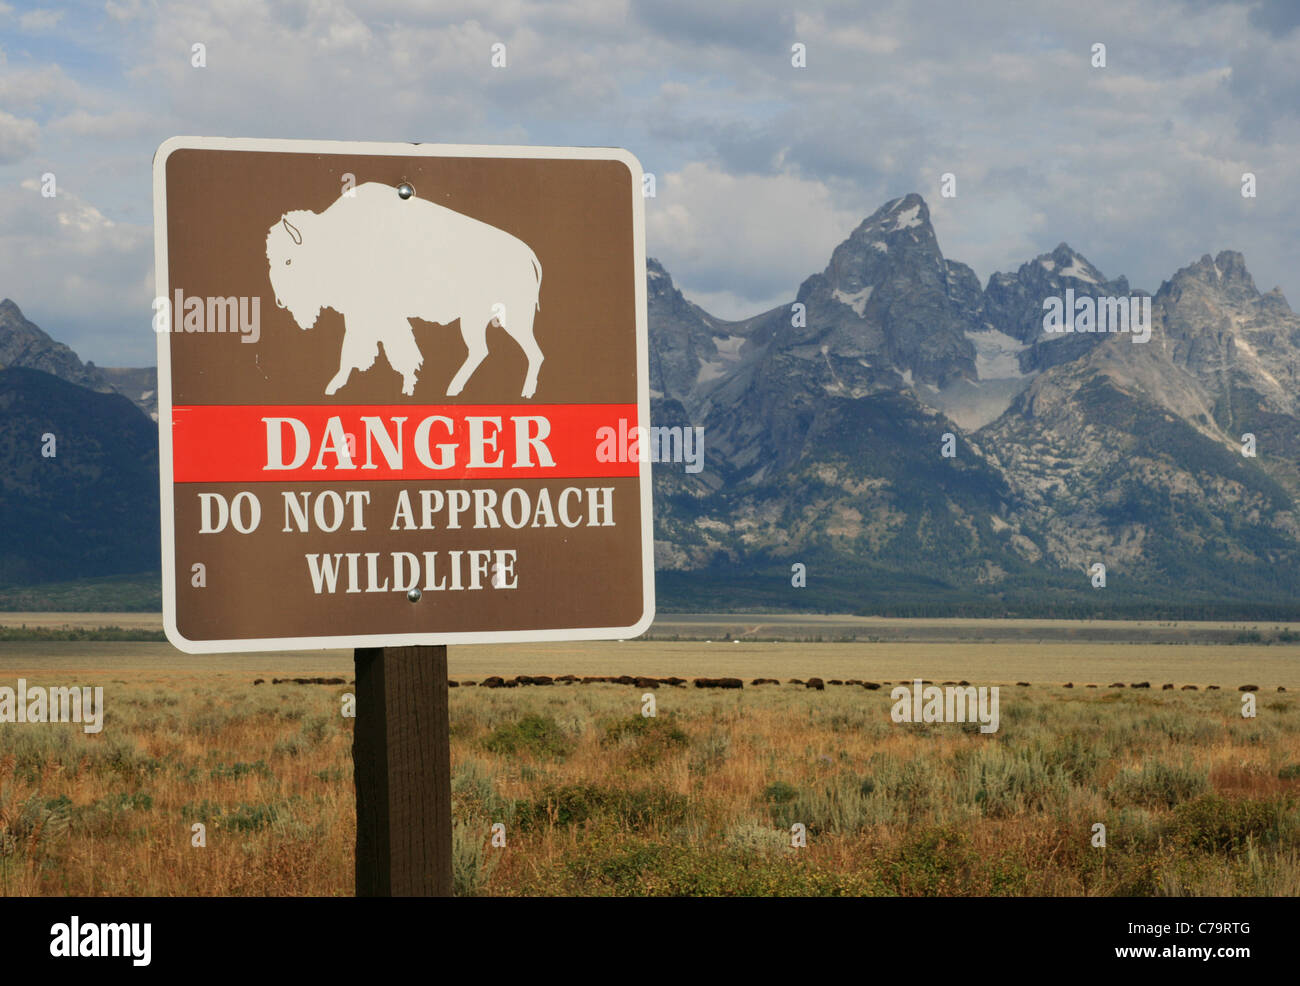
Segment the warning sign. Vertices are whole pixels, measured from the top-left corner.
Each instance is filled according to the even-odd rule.
[[[637,440],[649,424],[642,172],[635,157],[619,149],[496,147],[175,138],[161,145],[154,162],[157,287],[153,326],[158,338],[164,621],[171,642],[188,653],[625,637],[642,633],[654,616],[649,453]]]

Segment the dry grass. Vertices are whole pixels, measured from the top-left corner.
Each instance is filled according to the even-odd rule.
[[[337,694],[347,689],[303,686],[271,688],[182,677],[128,684],[90,675],[77,681],[104,685],[106,713],[103,732],[87,736],[77,724],[0,724],[0,895],[198,895],[349,894],[355,826],[351,786],[350,725],[339,716]],[[207,848],[191,847],[192,824],[206,824]],[[28,685],[71,683],[34,677]]]
[[[1259,693],[1259,718],[1242,720],[1238,693],[1065,689],[1037,684],[1002,690],[1001,731],[989,737],[956,725],[895,725],[888,692],[830,686],[822,693],[784,684],[724,692],[660,688],[655,719],[640,716],[642,690],[611,685],[454,689],[451,695],[455,811],[454,864],[459,892],[498,894],[1300,894],[1300,702],[1291,694]],[[107,709],[104,731],[89,737],[76,725],[0,725],[0,894],[139,895],[349,894],[352,889],[354,823],[350,752],[351,722],[338,713],[345,686],[260,685],[233,673],[157,675],[111,670],[70,676],[25,671],[30,684],[104,684]],[[807,825],[808,848],[789,849],[789,825]],[[191,848],[191,824],[207,824],[207,848]],[[489,846],[492,822],[506,825],[506,848]],[[1108,848],[1089,845],[1095,822],[1107,825]],[[639,671],[661,672],[642,650]],[[23,674],[9,661],[0,684]],[[338,673],[332,660],[313,670]]]

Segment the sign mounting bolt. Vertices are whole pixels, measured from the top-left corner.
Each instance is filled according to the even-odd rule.
[[[409,182],[404,182],[398,186],[397,190],[400,197],[405,200],[413,197],[415,193],[413,186]]]

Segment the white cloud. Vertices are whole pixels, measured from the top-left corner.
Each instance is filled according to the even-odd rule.
[[[958,0],[848,4],[703,4],[696,0],[505,0],[487,7],[472,1],[373,0],[362,5],[333,0],[212,0],[204,4],[106,0],[100,12],[81,8],[57,24],[68,46],[38,57],[15,47],[18,13],[0,0],[10,61],[0,59],[0,189],[50,169],[102,213],[64,212],[87,243],[103,243],[149,219],[148,159],[162,138],[177,133],[490,143],[613,144],[629,147],[658,178],[658,198],[647,202],[650,247],[691,297],[722,316],[744,317],[791,297],[804,277],[823,269],[834,246],[884,201],[914,190],[926,196],[944,255],[970,263],[985,280],[1067,240],[1105,273],[1149,288],[1205,251],[1243,249],[1260,284],[1280,282],[1291,298],[1300,298],[1294,217],[1300,209],[1300,138],[1293,126],[1300,88],[1300,32],[1269,35],[1251,21],[1251,5],[1152,0],[1133,18],[1133,0],[1095,0],[1087,5],[971,4]],[[64,263],[88,263],[84,284],[102,283],[113,258],[95,248]],[[69,282],[70,298],[86,297],[83,324],[93,324],[103,303]],[[1259,175],[1259,200],[1239,198],[1240,172]],[[958,199],[940,199],[937,178],[950,170],[958,177]],[[208,69],[192,69],[188,46],[198,40],[208,46]],[[1089,67],[1090,45],[1108,42],[1108,68]],[[790,67],[792,42],[808,44],[808,69]],[[490,46],[507,43],[509,68],[491,69]],[[16,263],[11,231],[0,227],[5,255]],[[1097,35],[1098,23],[1125,25],[1110,38]]]
[[[23,160],[35,150],[39,142],[39,127],[33,120],[19,118],[0,110],[0,165]]]
[[[73,79],[57,64],[32,65],[26,64],[19,67],[12,67],[0,75],[0,104],[11,110],[31,112],[50,107],[91,102],[93,97]]]
[[[658,176],[656,198],[647,200],[647,252],[661,260],[681,289],[700,304],[706,296],[717,307],[710,312],[731,319],[749,317],[781,301],[793,298],[801,280],[825,267],[831,251],[864,217],[835,205],[826,184],[790,175],[768,176],[734,176],[705,163],[694,162],[675,172]]]
[[[23,13],[19,18],[19,23],[22,30],[29,33],[40,33],[53,30],[58,24],[63,15],[62,11],[57,11],[46,9],[37,9]]]
[[[115,21],[125,23],[141,17],[145,13],[146,3],[142,0],[106,0],[104,7],[106,14]]]
[[[153,361],[154,341],[149,325],[152,290],[152,226],[115,222],[105,217],[96,206],[59,186],[56,198],[42,198],[38,180],[28,178],[18,187],[0,187],[0,269],[5,273],[6,292],[29,317],[57,339],[71,345],[83,359],[92,359],[102,365],[150,365]]]
[[[120,109],[101,114],[92,114],[82,108],[49,122],[48,129],[50,133],[84,138],[126,139],[153,133],[157,125],[157,119],[152,115],[138,110]]]

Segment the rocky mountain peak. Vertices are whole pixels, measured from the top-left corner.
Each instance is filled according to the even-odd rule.
[[[861,223],[851,236],[862,238],[871,238],[901,233],[914,229],[922,232],[913,235],[924,235],[924,230],[931,229],[929,209],[922,196],[917,193],[910,194],[887,202]]]
[[[969,319],[955,298],[967,299],[972,289],[965,265],[948,265],[939,247],[924,198],[914,193],[889,201],[864,220],[833,252],[826,270],[805,280],[797,298],[807,309],[807,325],[788,334],[783,346],[791,350],[814,343],[820,348],[807,354],[813,359],[840,358],[873,368],[893,367],[902,377],[939,385],[953,376],[974,377],[973,349],[963,336]]]
[[[670,274],[657,259],[647,257],[647,292],[649,321],[655,328],[655,339],[649,353],[650,388],[653,396],[685,401],[699,381],[702,365],[716,359],[718,349],[712,337],[719,332],[710,316],[685,298],[675,286]]]
[[[1199,282],[1210,290],[1221,294],[1230,301],[1249,302],[1256,300],[1260,294],[1245,264],[1244,256],[1239,251],[1223,250],[1216,257],[1206,253],[1195,263],[1178,271],[1170,281],[1189,280]]]
[[[1261,296],[1240,252],[1225,250],[1214,256],[1206,253],[1197,261],[1178,270],[1158,291],[1156,297],[1168,311],[1176,312],[1189,307],[1213,307],[1226,306],[1237,310],[1256,306]]]
[[[6,297],[0,304],[0,366],[19,366],[40,370],[69,381],[95,389],[102,389],[103,382],[92,367],[86,367],[70,347],[56,341],[24,316],[17,304]]]
[[[1027,352],[1024,361],[1028,367],[1043,368],[1065,358],[1075,358],[1096,343],[1096,336],[1044,339],[1042,327],[1044,298],[1063,297],[1066,290],[1072,290],[1076,297],[1125,296],[1130,294],[1129,284],[1125,276],[1110,280],[1085,257],[1062,241],[1051,252],[1042,254],[1020,266],[1016,273],[994,273],[989,279],[979,317],[982,328],[1000,331],[1024,343],[1051,342],[1053,351]]]
[[[25,317],[17,304],[9,298],[0,300],[0,367],[23,367],[40,371],[101,393],[117,392],[127,397],[147,414],[157,418],[156,372],[155,368],[125,369],[107,369],[98,367],[92,362],[84,363],[68,345],[57,341]]]

